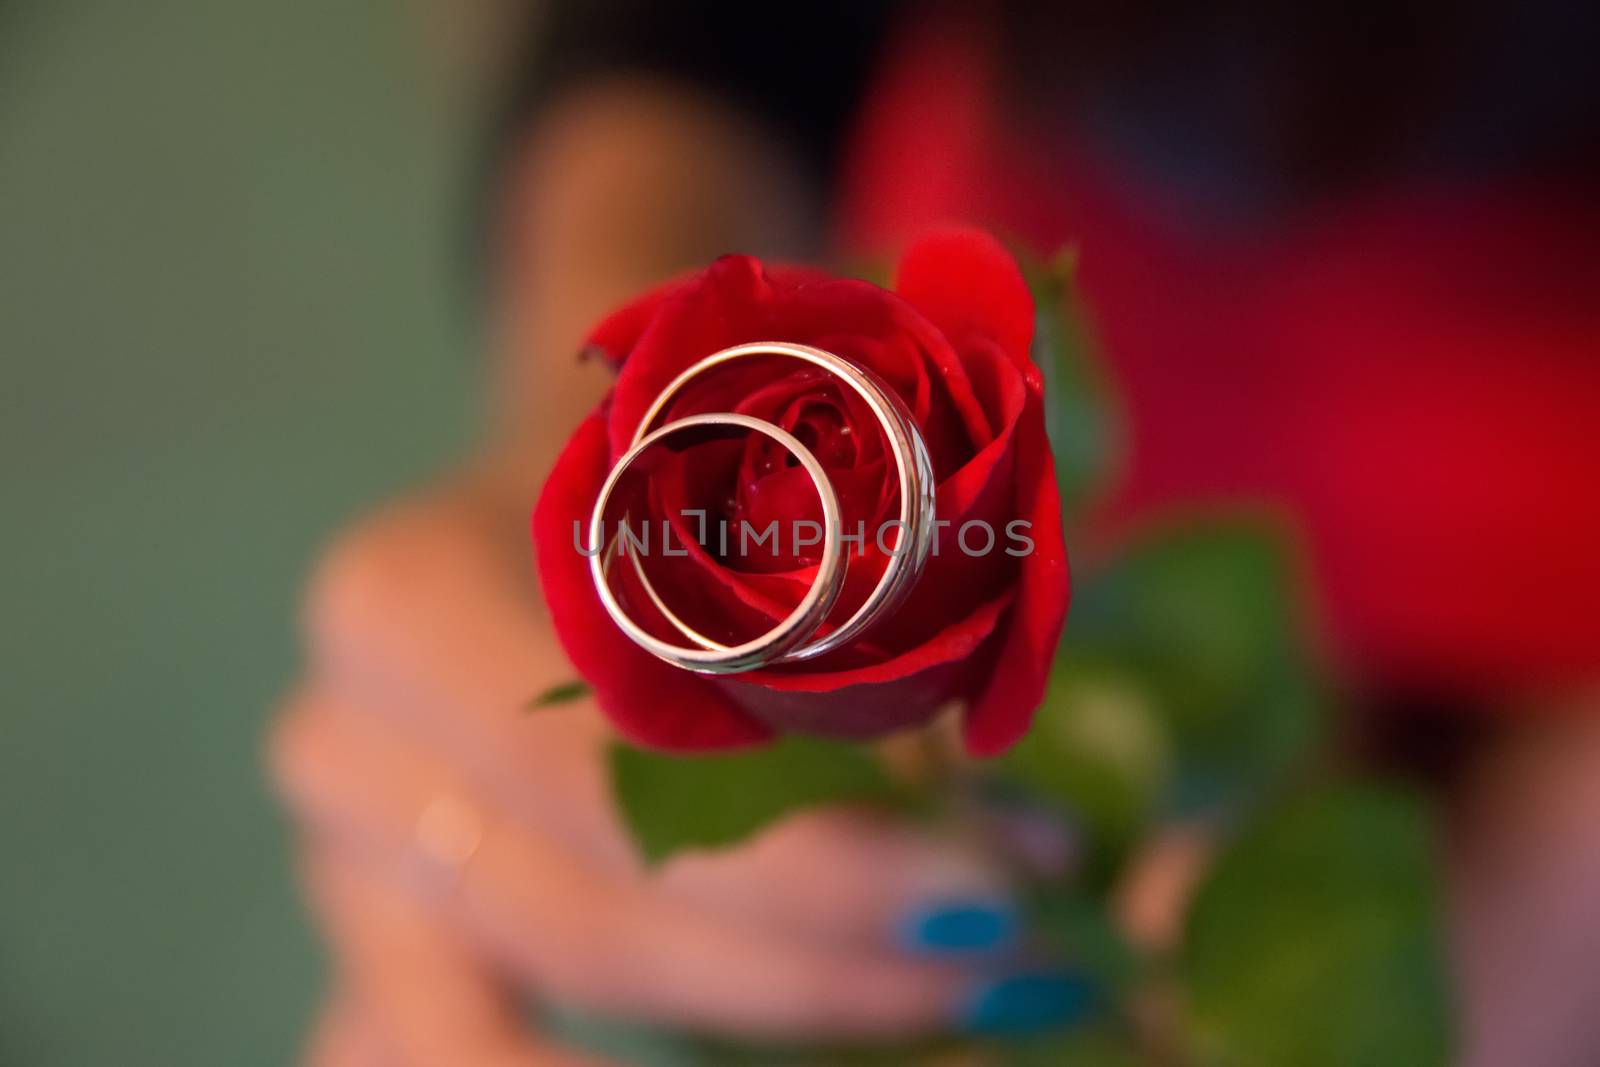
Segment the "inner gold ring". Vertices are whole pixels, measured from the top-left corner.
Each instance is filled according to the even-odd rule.
[[[663,660],[693,671],[708,673],[739,673],[769,664],[807,641],[820,628],[842,588],[844,572],[838,499],[829,478],[810,450],[792,434],[769,422],[734,412],[688,416],[640,436],[614,467],[603,485],[591,516],[589,534],[591,576],[603,606],[612,619],[634,642]],[[791,452],[808,474],[821,500],[823,533],[822,557],[809,590],[791,613],[758,638],[733,646],[718,644],[696,634],[692,639],[698,647],[684,647],[661,640],[638,624],[621,605],[611,587],[608,573],[619,539],[605,539],[605,518],[612,495],[621,479],[646,451],[672,436],[697,429],[710,430],[720,427],[736,427],[768,436]],[[680,634],[690,627],[667,608],[645,580],[651,599]],[[642,577],[636,554],[629,554]]]

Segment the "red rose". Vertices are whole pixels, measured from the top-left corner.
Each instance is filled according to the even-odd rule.
[[[1053,464],[1044,430],[1041,375],[1029,356],[1034,306],[1016,264],[991,237],[965,229],[930,235],[912,246],[899,264],[893,291],[804,269],[767,267],[747,256],[726,256],[695,276],[657,289],[611,315],[590,335],[590,349],[618,368],[614,390],[569,441],[543,489],[532,523],[542,585],[560,639],[611,721],[633,742],[672,750],[707,750],[757,742],[782,729],[863,739],[924,723],[953,698],[966,701],[965,737],[973,753],[998,754],[1022,736],[1042,696],[1067,606],[1069,583]],[[574,524],[585,525],[601,485],[652,401],[675,376],[714,350],[753,341],[792,341],[822,347],[873,371],[906,401],[927,443],[938,484],[939,545],[909,601],[851,645],[812,661],[713,678],[659,661],[632,643],[603,610],[574,539]],[[803,438],[827,471],[847,519],[881,520],[893,499],[893,468],[880,447],[876,422],[828,377],[803,367],[762,367],[759,375],[730,376],[714,410],[738,410],[776,423]],[[809,517],[816,511],[816,493],[798,467],[750,461],[769,442],[734,442],[726,463],[681,464],[659,490],[684,506],[716,500],[762,518]],[[792,558],[757,567],[701,552],[682,562],[697,593],[775,622],[794,606],[811,581],[806,559]],[[1025,555],[958,550],[960,526],[979,519],[996,532],[1021,519],[1034,549]],[[875,583],[886,561],[871,539],[851,553],[843,610]]]

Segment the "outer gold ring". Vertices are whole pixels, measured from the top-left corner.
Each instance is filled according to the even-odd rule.
[[[690,670],[705,673],[736,673],[756,669],[780,658],[808,640],[822,624],[841,590],[844,576],[838,498],[817,458],[794,435],[768,422],[735,412],[688,416],[647,433],[641,433],[605,479],[591,515],[589,537],[591,574],[598,596],[610,617],[633,641],[661,659]],[[606,541],[604,520],[613,491],[628,469],[648,450],[669,437],[695,428],[733,426],[766,435],[790,451],[809,474],[821,502],[824,526],[822,556],[810,589],[793,611],[770,630],[751,641],[732,646],[717,644],[701,637],[694,647],[675,646],[646,631],[622,608],[610,586],[608,572],[615,543]],[[681,633],[688,626],[668,610],[665,615]],[[658,607],[665,609],[651,588],[649,593]]]
[[[879,619],[895,612],[921,576],[935,537],[935,483],[930,456],[912,416],[899,396],[871,373],[827,350],[791,342],[757,342],[731,347],[709,355],[680,374],[662,390],[640,421],[633,438],[636,449],[671,401],[693,380],[720,366],[745,358],[768,356],[788,357],[821,367],[860,396],[876,416],[896,464],[900,504],[897,521],[898,542],[878,583],[860,607],[836,628],[810,642],[771,657],[765,662],[806,660],[826,654],[854,640]],[[683,622],[663,604],[635,562],[647,594],[675,628],[698,647],[708,651],[727,650]],[[789,447],[799,455],[804,448],[797,442]],[[839,533],[836,528],[825,533],[825,547],[828,536]]]

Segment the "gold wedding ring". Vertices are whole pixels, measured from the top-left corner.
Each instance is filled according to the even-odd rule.
[[[591,517],[589,543],[594,550],[589,559],[591,575],[600,598],[609,615],[633,641],[661,659],[695,671],[707,673],[736,673],[764,666],[802,644],[821,626],[841,589],[844,573],[838,499],[831,483],[816,457],[793,435],[769,422],[733,412],[690,416],[675,421],[641,437],[617,463],[603,485]],[[766,435],[790,451],[808,473],[821,501],[823,520],[822,558],[811,586],[798,605],[769,631],[750,641],[731,646],[701,643],[694,647],[676,646],[649,633],[622,607],[611,586],[608,573],[618,540],[606,541],[604,524],[610,499],[623,475],[650,449],[688,431],[713,431],[722,427],[734,427]],[[681,633],[685,625],[668,611],[668,619]]]
[[[662,390],[638,424],[629,450],[616,464],[604,484],[592,512],[589,535],[591,576],[607,613],[629,637],[652,654],[687,669],[708,673],[739,673],[776,663],[808,660],[844,646],[901,605],[922,574],[935,534],[935,486],[931,460],[913,417],[896,393],[871,373],[824,349],[786,342],[759,342],[731,347],[709,355],[683,372]],[[610,585],[609,572],[618,542],[604,540],[604,520],[618,482],[647,451],[688,430],[708,431],[718,427],[736,427],[768,436],[790,451],[809,475],[823,505],[823,552],[810,590],[792,612],[763,635],[738,645],[724,645],[702,634],[672,611],[652,586],[636,553],[631,555],[636,580],[662,618],[694,647],[671,644],[644,630],[621,605]],[[897,540],[881,577],[860,607],[837,626],[819,635],[841,587],[846,569],[837,495],[816,457],[796,438],[771,422],[733,413],[693,415],[654,428],[665,408],[694,380],[738,360],[773,356],[798,360],[821,368],[863,399],[876,418],[896,467],[898,493]]]

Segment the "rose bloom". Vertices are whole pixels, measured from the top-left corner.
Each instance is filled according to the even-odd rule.
[[[1069,581],[1056,480],[1044,427],[1041,373],[1029,356],[1035,309],[1017,265],[1000,244],[979,231],[931,233],[910,247],[896,269],[893,291],[809,269],[766,265],[746,256],[726,256],[692,277],[660,287],[612,314],[593,331],[587,351],[617,368],[615,386],[569,441],[542,491],[532,522],[540,579],[558,636],[606,715],[633,742],[663,749],[701,751],[757,743],[783,730],[864,739],[925,723],[954,700],[963,703],[965,743],[976,754],[998,754],[1023,735],[1041,699],[1068,605]],[[699,675],[659,660],[634,644],[604,612],[574,533],[586,527],[600,487],[653,401],[676,376],[713,351],[752,341],[795,341],[829,350],[873,372],[905,401],[928,445],[937,481],[938,540],[921,579],[907,602],[850,645],[813,660],[722,676]],[[812,481],[781,447],[760,434],[699,445],[651,468],[651,526],[672,521],[679,558],[651,557],[651,576],[666,601],[697,625],[711,614],[737,622],[747,636],[769,629],[800,601],[816,571],[816,547],[799,547],[787,533],[795,520],[819,518],[820,506]],[[841,622],[864,600],[888,562],[873,535],[898,513],[895,467],[875,418],[854,393],[817,367],[776,357],[727,368],[675,397],[656,425],[693,413],[733,411],[768,420],[795,434],[818,458],[838,494],[846,534],[865,524],[864,544],[847,544],[848,578],[830,621]],[[720,552],[715,534],[702,539],[692,510],[705,510],[708,524],[780,525],[780,551]],[[1020,519],[1033,548],[1018,556],[1006,528]]]

